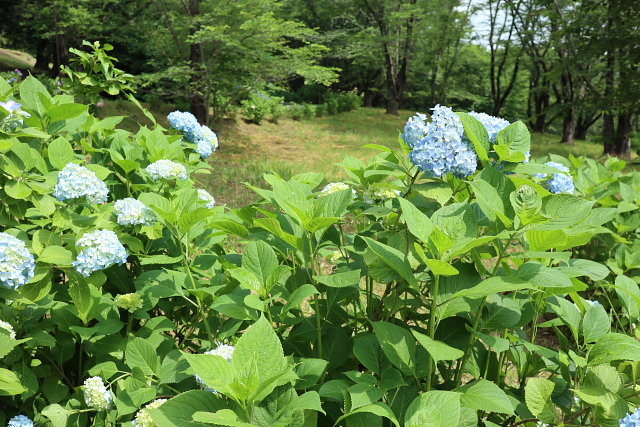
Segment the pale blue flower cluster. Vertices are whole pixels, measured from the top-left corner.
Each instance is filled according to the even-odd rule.
[[[147,225],[152,225],[156,220],[153,210],[140,201],[133,198],[125,198],[115,202],[114,208],[117,215],[117,220],[120,225],[127,225],[129,224],[134,225],[138,224]]]
[[[21,110],[21,104],[16,102],[12,100],[5,102],[0,102],[0,107],[4,108],[9,114],[8,116],[3,119],[0,123],[0,128],[6,131],[11,132],[15,132],[24,126],[23,118],[29,118],[30,114],[25,112]]]
[[[34,423],[31,419],[24,415],[19,415],[10,419],[7,425],[7,427],[34,427]]]
[[[174,162],[170,160],[163,159],[155,162],[148,166],[146,170],[152,180],[164,179],[169,180],[173,180],[177,179],[184,180],[188,177],[186,169],[182,164]]]
[[[317,198],[323,197],[334,193],[340,191],[344,190],[351,189],[352,193],[352,198],[356,196],[356,191],[343,182],[333,182],[328,184],[321,190],[320,194],[318,194]]]
[[[409,118],[406,124],[402,137],[405,143],[409,145],[412,149],[426,134],[427,125],[426,120],[426,115],[421,113],[416,113],[417,115]]]
[[[186,139],[197,144],[197,151],[202,158],[206,158],[212,154],[218,146],[218,140],[216,135],[209,127],[199,124],[195,116],[189,112],[174,111],[168,115],[168,120],[172,127],[183,133]]]
[[[84,385],[84,391],[85,401],[88,406],[99,411],[109,409],[113,403],[113,397],[111,392],[107,390],[101,377],[95,376],[85,380]]]
[[[199,199],[204,201],[207,202],[206,207],[206,208],[210,209],[214,207],[216,203],[214,198],[210,193],[203,189],[199,189],[197,190]]]
[[[556,162],[547,162],[546,165],[553,167],[561,171],[561,173],[552,174],[550,177],[546,174],[532,174],[537,178],[545,180],[543,184],[549,191],[555,194],[564,193],[573,194],[575,188],[573,178],[570,174],[570,170],[563,164]]]
[[[68,163],[58,176],[58,181],[54,189],[53,195],[60,201],[77,198],[85,196],[88,202],[98,204],[106,202],[108,195],[108,189],[105,183],[98,178],[95,173],[83,166],[78,165],[74,163]]]
[[[447,173],[451,173],[460,178],[467,177],[476,171],[478,158],[471,143],[464,137],[464,129],[459,116],[454,113],[451,108],[437,105],[433,110],[432,121],[424,127],[424,137],[415,143],[412,135],[418,135],[420,126],[419,117],[411,126],[415,127],[416,131],[407,132],[409,141],[405,140],[409,145],[413,144],[413,149],[409,155],[411,162],[431,177],[442,177]]]
[[[489,115],[485,113],[478,113],[473,111],[468,114],[480,121],[484,126],[488,132],[491,143],[495,143],[498,133],[505,128],[511,124],[507,120]]]
[[[635,412],[632,414],[627,414],[624,418],[620,420],[620,427],[640,427],[640,408],[637,408]]]
[[[235,350],[234,346],[223,344],[218,344],[217,348],[208,351],[203,354],[209,354],[216,355],[222,357],[229,362],[232,362],[232,357]],[[199,375],[195,374],[194,376],[198,384],[199,384],[207,391],[214,393],[219,393],[217,391],[207,386],[204,382]]]
[[[125,263],[127,259],[127,254],[125,248],[120,242],[115,232],[104,229],[88,233],[84,235],[76,242],[76,246],[84,248],[78,255],[76,260],[72,264],[78,272],[87,277],[94,272],[108,267],[116,263],[121,265]]]
[[[0,235],[0,285],[4,286],[11,289],[17,289],[21,286],[29,282],[34,275],[35,267],[35,263],[33,255],[29,252],[24,242],[12,235],[2,232]]]

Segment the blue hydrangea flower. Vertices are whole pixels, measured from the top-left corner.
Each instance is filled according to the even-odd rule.
[[[0,102],[0,107],[4,108],[9,114],[8,116],[3,119],[0,123],[0,128],[8,132],[15,132],[20,129],[24,126],[24,122],[23,118],[27,118],[31,115],[21,110],[21,104],[16,102],[12,100],[10,100],[6,102]]]
[[[76,246],[84,248],[78,255],[76,260],[72,264],[78,272],[87,277],[94,272],[108,267],[116,263],[121,265],[125,263],[127,259],[127,254],[125,248],[120,242],[115,232],[104,229],[88,233],[84,235],[76,242]]]
[[[194,115],[188,112],[174,111],[167,116],[169,123],[170,121],[171,126],[180,131],[191,141],[195,141],[195,137],[193,137],[200,129],[200,125]]]
[[[199,189],[197,190],[199,199],[204,201],[207,202],[206,207],[206,208],[210,209],[214,207],[216,203],[214,198],[210,193],[203,189]]]
[[[468,114],[479,120],[484,126],[488,132],[491,143],[495,143],[498,133],[505,128],[511,124],[507,120],[489,115],[485,113],[478,113],[473,111]]]
[[[464,137],[464,129],[459,117],[453,112],[451,108],[437,105],[433,110],[432,121],[426,125],[424,137],[414,144],[413,149],[409,156],[412,163],[431,177],[442,177],[447,173],[451,173],[460,178],[466,177],[476,172],[477,162],[477,155],[471,143]]]
[[[637,408],[635,412],[633,414],[629,414],[624,417],[624,418],[620,420],[620,427],[640,427],[640,408]]]
[[[19,415],[10,419],[7,425],[7,427],[34,427],[34,425],[33,421],[26,416],[24,415]]]
[[[11,289],[17,289],[21,286],[29,282],[34,275],[35,267],[35,263],[33,255],[29,252],[24,242],[12,235],[2,232],[0,235],[0,285],[4,286]]]
[[[209,127],[205,126],[201,126],[199,131],[196,135],[195,141],[197,145],[197,151],[204,160],[211,155],[213,151],[215,151],[218,146],[218,140],[216,135]]]
[[[105,183],[98,178],[95,173],[83,166],[78,165],[74,163],[68,163],[58,176],[58,181],[54,189],[53,195],[60,201],[77,198],[85,196],[88,202],[98,204],[106,202],[108,197],[108,189]]]
[[[570,174],[570,170],[563,164],[556,162],[547,162],[546,165],[553,167],[561,171],[561,173],[556,173],[549,176],[546,174],[532,174],[537,178],[545,180],[543,184],[546,189],[555,194],[564,193],[573,194],[575,188],[573,178]]]
[[[174,162],[170,160],[163,159],[155,162],[148,166],[146,170],[152,180],[157,180],[161,178],[168,180],[173,180],[177,179],[184,180],[188,177],[186,169],[182,164]]]
[[[426,134],[427,125],[426,120],[426,115],[421,113],[415,113],[418,115],[409,118],[407,122],[403,133],[402,138],[406,144],[408,144],[412,149]]]
[[[120,225],[127,225],[129,224],[134,225],[138,224],[147,225],[155,224],[156,218],[153,210],[140,201],[132,198],[126,198],[116,201],[114,206],[117,216],[117,220]]]
[[[100,411],[109,409],[113,403],[113,397],[111,392],[107,390],[101,377],[95,376],[85,380],[84,385],[84,391],[85,401],[88,406],[97,410]]]
[[[208,351],[203,354],[211,354],[216,355],[222,357],[228,361],[228,362],[232,362],[232,357],[235,350],[234,346],[223,344],[218,344],[217,348]],[[204,382],[199,375],[195,374],[194,376],[198,384],[202,386],[204,390],[209,391],[213,393],[218,393],[217,391],[207,386]]]

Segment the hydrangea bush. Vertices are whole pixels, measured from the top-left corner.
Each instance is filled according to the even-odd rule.
[[[525,125],[437,106],[432,117],[422,114],[410,120],[400,138],[400,151],[375,146],[381,152],[368,163],[349,156],[341,162],[348,179],[323,188],[323,174],[308,172],[286,180],[267,173],[268,188],[253,188],[263,200],[238,210],[215,205],[212,192],[196,188],[195,175],[211,171],[193,145],[183,141],[196,125],[184,113],[172,115],[172,131],[155,124],[133,134],[117,128],[120,117],[98,120],[69,95],[52,95],[35,79],[30,77],[13,87],[0,79],[0,102],[21,103],[22,123],[0,129],[0,258],[0,425],[23,426],[195,426],[448,426],[631,425],[638,405],[637,384],[640,347],[635,337],[640,314],[638,239],[639,174],[623,174],[624,162],[550,157],[557,165],[526,161],[531,142]],[[573,179],[574,195],[548,183],[558,174]]]

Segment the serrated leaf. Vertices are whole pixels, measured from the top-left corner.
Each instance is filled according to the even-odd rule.
[[[589,308],[584,316],[582,323],[582,331],[585,343],[589,343],[596,342],[601,337],[609,332],[611,327],[611,321],[605,310],[601,305]]]
[[[340,272],[325,276],[313,276],[314,280],[318,282],[334,288],[341,288],[350,286],[355,287],[359,287],[361,273],[359,269],[350,271]]]
[[[455,293],[450,299],[466,297],[473,299],[479,299],[495,293],[517,291],[515,290],[530,289],[534,287],[526,281],[516,277],[510,276],[498,276],[496,277],[491,277],[470,288],[461,290]]]
[[[394,413],[389,406],[382,402],[377,402],[364,406],[359,407],[342,416],[336,420],[336,424],[337,424],[344,419],[349,417],[355,414],[362,413],[370,413],[382,417],[389,419],[395,426],[400,427],[400,425]]]
[[[129,338],[126,349],[125,358],[125,363],[130,367],[136,366],[142,369],[145,375],[146,376],[151,377],[157,375],[158,370],[160,363],[158,355],[156,353],[156,348],[148,342],[141,338],[135,337],[133,338]]]
[[[402,218],[406,223],[409,230],[413,235],[424,243],[428,243],[429,239],[434,227],[429,217],[420,211],[414,204],[403,198],[398,198],[402,211]]]
[[[429,391],[418,396],[408,407],[405,416],[404,427],[457,427],[461,413],[461,409],[460,394],[449,391]]]
[[[278,265],[277,257],[272,247],[264,241],[258,240],[260,241],[250,241],[245,247],[242,256],[242,267],[253,273],[262,285],[265,285],[271,273],[275,270]]]
[[[5,396],[15,395],[23,393],[26,391],[20,380],[17,375],[13,372],[4,368],[0,368],[0,395]]]
[[[629,336],[617,333],[610,333],[600,337],[587,354],[588,365],[590,366],[603,364],[618,360],[640,361],[640,342]]]
[[[488,412],[494,412],[511,415],[514,414],[514,409],[510,399],[502,389],[492,382],[482,379],[478,379],[462,387],[455,389],[454,391],[461,393],[461,401],[462,405],[473,409]]]
[[[525,387],[525,400],[527,407],[534,416],[538,417],[541,421],[549,423],[557,421],[556,408],[551,398],[555,385],[552,381],[542,378],[529,378]]]
[[[42,415],[46,416],[50,420],[53,427],[66,427],[68,418],[74,411],[67,409],[63,407],[58,404],[52,404],[42,409]]]
[[[412,329],[412,333],[420,344],[427,350],[435,362],[443,360],[456,360],[460,358],[464,355],[464,352],[448,345],[440,341],[434,340],[427,336]]]
[[[409,331],[399,326],[386,322],[373,322],[373,328],[385,354],[394,366],[401,370],[406,375],[411,375],[415,374],[416,364],[416,344],[415,340]]]
[[[467,113],[458,112],[457,114],[460,118],[463,125],[465,134],[472,143],[480,161],[485,165],[488,160],[488,153],[491,148],[489,137],[486,127],[476,118]]]
[[[384,244],[364,236],[362,237],[365,241],[371,250],[387,265],[402,276],[407,282],[417,289],[419,286],[417,281],[413,275],[413,271],[406,257],[401,252],[396,249]]]
[[[193,416],[196,412],[201,411],[221,410],[227,407],[227,404],[222,396],[207,391],[193,390],[181,394],[167,401],[157,409],[150,409],[148,411],[157,427],[204,427],[208,425],[194,420]]]

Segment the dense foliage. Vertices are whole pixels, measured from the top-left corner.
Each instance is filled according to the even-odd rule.
[[[34,76],[14,85],[0,79],[0,346],[0,423],[23,427],[34,423],[51,427],[125,424],[137,427],[202,426],[435,426],[559,424],[615,426],[640,404],[636,390],[640,345],[634,337],[640,313],[638,241],[638,173],[622,174],[625,162],[552,157],[548,164],[528,163],[530,139],[526,125],[437,106],[430,122],[424,114],[411,118],[400,138],[400,152],[373,145],[381,153],[368,164],[349,156],[341,163],[351,180],[322,187],[323,175],[311,171],[286,180],[274,174],[264,175],[271,188],[252,188],[263,199],[254,205],[231,210],[215,205],[214,197],[197,184],[198,173],[214,173],[204,159],[214,150],[216,139],[188,113],[171,113],[172,129],[142,127],[135,134],[116,128],[122,117],[96,118],[69,94],[51,94]]]

